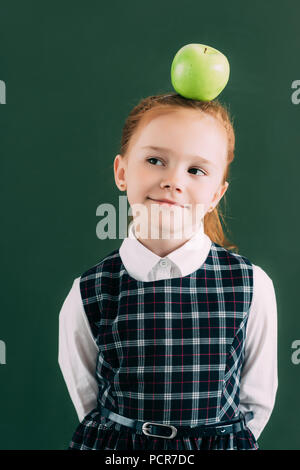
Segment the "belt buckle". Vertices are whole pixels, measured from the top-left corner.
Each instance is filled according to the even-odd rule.
[[[159,437],[167,439],[170,439],[176,436],[177,432],[177,428],[172,425],[168,425],[159,423],[151,422],[144,422],[142,426],[142,430],[144,434],[150,436],[155,437]],[[154,425],[163,426],[171,428],[172,432],[170,436],[165,436],[154,434],[149,434],[148,431],[147,425],[152,425],[150,424]]]

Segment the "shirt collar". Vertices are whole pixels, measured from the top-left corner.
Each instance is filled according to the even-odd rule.
[[[149,249],[139,242],[134,233],[134,226],[132,222],[129,227],[128,237],[124,239],[120,248],[119,253],[123,263],[130,276],[145,281],[148,279],[149,274],[155,266],[162,258],[154,253]],[[164,257],[172,261],[178,269],[182,276],[186,276],[199,268],[205,260],[211,247],[211,239],[204,233],[203,220],[198,231],[183,245]]]

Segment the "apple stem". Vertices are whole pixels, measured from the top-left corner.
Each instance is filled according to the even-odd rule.
[[[204,53],[205,53],[207,49],[205,46]]]

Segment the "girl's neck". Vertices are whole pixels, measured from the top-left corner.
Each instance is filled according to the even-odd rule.
[[[189,239],[150,239],[140,238],[136,236],[137,240],[147,248],[158,256],[163,258],[175,250],[179,248],[185,244]]]

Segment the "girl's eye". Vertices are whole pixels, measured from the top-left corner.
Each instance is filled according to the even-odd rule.
[[[191,170],[201,171],[205,176],[207,174],[202,170],[198,168],[192,168]]]
[[[148,161],[150,162],[150,160],[155,160],[160,162],[161,164],[161,161],[154,157],[152,157],[147,160]]]
[[[152,157],[146,160],[150,163],[150,161],[154,161],[162,163],[160,160],[155,157]],[[201,173],[205,175],[207,174],[202,170],[198,168],[192,168],[189,170],[194,170],[203,172]],[[153,164],[152,162],[151,164]],[[155,166],[155,163],[154,164]]]

